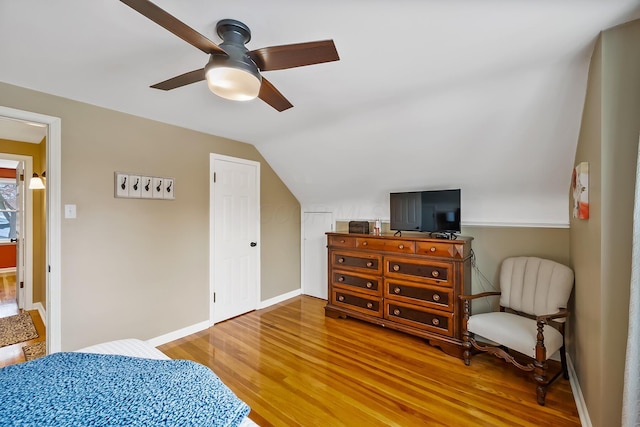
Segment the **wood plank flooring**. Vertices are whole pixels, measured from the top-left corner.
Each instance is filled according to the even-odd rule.
[[[548,389],[546,407],[536,404],[535,383],[532,377],[488,354],[476,356],[468,367],[462,362],[427,344],[421,339],[352,319],[331,319],[324,316],[325,301],[307,296],[299,296],[263,310],[258,310],[218,324],[206,330],[158,347],[171,358],[193,360],[208,366],[243,400],[252,408],[249,417],[262,426],[537,426],[581,426],[568,380],[561,378]]]
[[[22,348],[23,346],[46,340],[46,329],[42,320],[37,310],[28,310],[31,316],[38,335],[38,337],[31,340],[3,347],[0,348],[0,368],[6,366],[24,362],[26,361]],[[16,301],[16,292],[15,273],[0,273],[0,317],[5,317],[21,313]]]

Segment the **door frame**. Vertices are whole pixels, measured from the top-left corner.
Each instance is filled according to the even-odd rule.
[[[209,198],[209,301],[209,326],[213,326],[215,317],[214,312],[215,308],[213,303],[215,287],[215,263],[216,257],[215,250],[216,244],[215,237],[215,220],[214,216],[215,208],[215,204],[214,165],[216,160],[232,162],[256,167],[256,234],[260,243],[261,230],[260,226],[261,222],[260,193],[260,162],[214,153],[210,153],[209,176],[209,183],[210,187]],[[255,309],[259,306],[261,295],[261,244],[257,244],[256,266],[256,287],[257,291]]]
[[[47,238],[46,257],[47,266],[46,279],[46,321],[46,333],[47,353],[61,352],[61,119],[57,117],[0,106],[0,116],[21,121],[46,125],[47,129],[46,166],[47,180],[46,191],[46,234]]]
[[[0,158],[10,160],[18,161],[23,163],[23,188],[23,192],[25,212],[22,213],[22,219],[24,226],[24,252],[25,256],[24,263],[24,274],[22,278],[24,285],[23,291],[20,295],[25,297],[22,301],[22,305],[27,311],[36,308],[33,304],[33,219],[32,215],[33,211],[33,199],[31,190],[29,190],[28,185],[29,180],[33,172],[33,159],[31,156],[6,153],[0,153]],[[16,280],[16,295],[20,293],[19,282]],[[16,278],[19,267],[20,266],[16,265]],[[15,262],[19,262],[18,256]],[[18,241],[15,247],[18,247]]]

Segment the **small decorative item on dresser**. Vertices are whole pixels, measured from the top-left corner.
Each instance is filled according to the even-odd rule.
[[[349,221],[349,233],[368,234],[369,234],[369,222],[367,221]]]
[[[380,235],[381,233],[381,222],[378,218],[375,222],[374,231],[374,235]]]

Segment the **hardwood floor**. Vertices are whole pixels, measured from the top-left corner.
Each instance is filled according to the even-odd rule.
[[[0,368],[6,366],[24,362],[26,361],[22,348],[23,346],[46,340],[46,330],[43,322],[37,310],[28,310],[31,316],[38,335],[35,339],[3,347],[0,348]],[[16,292],[15,273],[0,273],[0,317],[6,317],[20,313],[16,300]]]
[[[460,360],[447,355],[418,338],[351,319],[331,319],[324,316],[324,300],[300,296],[263,310],[258,310],[218,324],[207,330],[158,347],[171,358],[193,360],[208,366],[243,400],[252,408],[249,417],[261,426],[564,426],[581,426],[569,381],[560,378],[549,388],[545,407],[536,404],[535,381],[531,377],[489,354],[476,356],[468,367]]]

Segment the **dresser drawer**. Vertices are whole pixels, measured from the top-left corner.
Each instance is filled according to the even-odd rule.
[[[384,257],[384,275],[391,278],[402,278],[410,280],[416,280],[441,286],[452,286],[453,279],[453,265],[450,263],[414,258]]]
[[[328,238],[328,246],[332,247],[336,247],[353,248],[356,246],[356,237],[340,236],[333,236],[329,235]]]
[[[337,286],[346,289],[350,289],[355,291],[364,292],[373,295],[382,296],[382,281],[381,277],[375,277],[357,273],[358,272],[349,272],[334,270],[332,272],[331,282],[333,286]]]
[[[353,310],[358,312],[377,317],[382,317],[383,313],[383,307],[382,298],[358,293],[342,289],[332,288],[331,303],[334,305]]]
[[[425,307],[453,312],[455,307],[455,301],[452,288],[401,281],[390,279],[385,279],[384,292],[384,297],[403,302],[414,304],[418,304]]]
[[[449,242],[416,242],[416,254],[438,257],[461,259],[466,257],[465,248],[467,247],[463,244],[457,243],[457,245],[454,240]]]
[[[382,256],[378,254],[371,254],[360,252],[331,251],[331,257],[330,262],[333,269],[341,269],[358,270],[362,272],[367,272],[370,274],[381,275],[382,271]]]
[[[415,242],[412,241],[388,239],[364,238],[356,238],[356,248],[361,249],[380,251],[413,254],[415,251]]]
[[[454,335],[453,326],[453,313],[439,311],[389,300],[385,300],[385,307],[384,318],[390,320],[400,323],[452,337]]]

